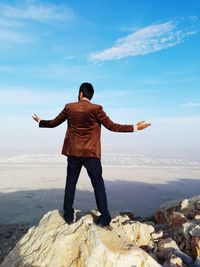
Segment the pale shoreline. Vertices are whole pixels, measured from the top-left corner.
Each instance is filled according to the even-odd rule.
[[[107,195],[109,208],[112,216],[115,212],[128,210],[134,213],[135,216],[148,216],[154,213],[163,202],[176,199],[188,198],[195,195],[199,195],[200,181],[200,167],[196,166],[142,166],[138,167],[128,166],[103,166],[103,174]],[[0,211],[0,224],[27,223],[33,224],[37,223],[46,212],[50,210],[57,209],[62,210],[65,183],[66,169],[66,164],[60,163],[23,163],[2,163],[0,165]],[[83,168],[77,184],[77,189],[75,197],[74,208],[86,212],[90,209],[97,209],[93,189],[89,178],[84,168]]]

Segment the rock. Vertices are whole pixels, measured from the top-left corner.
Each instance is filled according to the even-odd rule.
[[[200,195],[189,199],[185,199],[176,201],[171,201],[163,204],[154,216],[157,225],[153,225],[156,230],[150,234],[152,239],[148,241],[148,238],[142,242],[138,242],[139,246],[143,247],[144,250],[150,254],[154,254],[156,259],[161,262],[165,261],[165,266],[175,266],[175,264],[182,266],[188,266],[197,267],[193,263],[195,258],[199,259],[200,253]],[[136,243],[137,238],[134,237],[132,232],[131,239]],[[138,230],[136,228],[134,232],[136,234]],[[175,263],[176,260],[180,262]],[[131,224],[134,222],[130,222]],[[143,231],[139,231],[140,233]]]
[[[161,205],[160,209],[156,212],[155,217],[156,222],[160,224],[167,223],[168,216],[174,211],[176,212],[180,212],[182,214],[187,218],[190,218],[193,213],[194,215],[195,209],[200,211],[200,195],[187,199],[186,199],[174,201],[170,201],[165,203]]]
[[[69,226],[63,219],[62,214],[57,210],[46,213],[37,226],[31,227],[5,259],[1,265],[1,267],[25,267],[29,266],[46,267],[116,267],[129,267],[133,266],[138,267],[157,267],[161,266],[148,254],[133,243],[132,238],[135,235],[133,234],[130,239],[131,229],[137,231],[137,235],[141,237],[137,238],[138,243],[146,242],[145,232],[149,236],[153,229],[143,225],[135,223],[128,226],[124,223],[124,227],[121,223],[121,228],[125,227],[124,231],[120,231],[120,236],[118,230],[118,223],[113,219],[111,223],[113,230],[111,231],[104,229],[93,224],[93,217],[88,213]],[[142,234],[138,233],[142,229]]]
[[[188,267],[192,262],[193,264],[193,259],[189,256],[180,250],[178,246],[175,241],[171,238],[168,238],[161,240],[158,245],[159,250],[162,254],[161,253],[163,259],[165,259],[165,264],[162,266],[184,266],[183,263],[185,263]],[[175,265],[178,264],[180,265]]]
[[[200,210],[200,200],[197,200],[195,203],[195,208],[198,210]]]
[[[155,218],[156,223],[159,224],[165,224],[167,222],[165,218],[165,212],[164,212],[160,210],[156,212],[154,216]]]
[[[171,238],[167,238],[165,239],[164,239],[160,241],[159,242],[158,247],[160,251],[166,250],[170,250],[170,251],[174,249],[180,250],[179,249],[179,248],[175,241]]]
[[[116,212],[111,222],[111,230],[100,228],[93,223],[93,218],[101,214],[97,211],[88,212],[88,214],[81,213],[81,216],[75,218],[75,222],[70,225],[66,224],[62,217],[62,215],[57,209],[46,214],[37,226],[30,228],[27,234],[22,238],[0,266],[3,267],[61,267],[93,267],[97,266],[104,267],[152,267],[161,266],[159,263],[166,267],[200,267],[200,195],[193,198],[164,203],[155,215],[155,222],[152,217],[146,218],[140,218],[136,217],[129,211]]]
[[[186,249],[186,242],[184,241],[182,241],[179,246],[180,250],[182,250]]]
[[[123,216],[126,215],[128,216],[130,220],[134,220],[134,214],[130,211],[122,211],[118,213]]]
[[[191,236],[196,237],[200,237],[200,226],[198,222],[195,222],[194,225],[196,225],[192,227],[192,230],[191,228],[189,232]]]
[[[192,228],[193,230],[196,226],[196,222],[191,222],[189,221],[185,223],[180,227],[179,232],[180,233],[184,236],[185,239],[189,240],[191,238]]]
[[[180,202],[180,210],[182,211],[187,210],[189,206],[189,202],[188,199],[184,199],[184,200]]]
[[[146,223],[134,222],[129,223],[131,224],[127,224],[123,226],[123,229],[126,235],[130,237],[133,242],[138,246],[140,247],[141,246],[151,245],[152,244],[151,240],[152,241],[151,235],[154,231],[154,227],[152,225],[144,224]]]
[[[195,266],[200,266],[200,257],[197,257],[194,263]]]
[[[168,219],[168,224],[169,222],[170,226],[178,228],[176,227],[178,227],[187,221],[187,219],[184,215],[179,212],[173,211],[170,215]]]
[[[182,262],[186,264],[186,266],[190,266],[193,262],[193,259],[185,253],[180,250],[175,249],[172,251],[174,255],[180,258],[182,259],[180,260],[184,261]]]
[[[200,220],[200,214],[196,214],[194,218],[196,220]]]
[[[152,240],[151,235],[154,231],[154,227],[151,225],[145,223],[141,223],[137,221],[131,221],[129,217],[126,215],[122,217],[123,216],[116,216],[112,221],[116,223],[113,226],[121,236],[121,234],[124,235],[129,236],[129,237],[138,247],[143,246],[152,245]]]
[[[180,257],[178,257],[174,255],[170,258],[170,263],[173,267],[173,265],[176,267],[182,267],[183,266],[183,262]]]
[[[170,255],[172,256],[166,261],[165,262],[163,265],[165,267],[182,267],[184,266],[182,261],[181,258],[178,257],[174,255]]]
[[[200,257],[200,237],[192,237],[191,244],[192,256],[195,257],[193,258]]]
[[[161,229],[160,231],[152,233],[151,236],[154,240],[157,240],[162,238],[163,236],[163,232]]]

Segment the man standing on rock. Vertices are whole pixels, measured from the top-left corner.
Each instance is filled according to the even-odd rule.
[[[90,102],[94,93],[93,85],[89,83],[82,83],[79,89],[78,102],[70,103],[66,104],[62,111],[53,120],[41,120],[40,117],[34,114],[33,119],[39,123],[39,127],[45,127],[52,128],[57,126],[67,120],[68,125],[61,154],[68,156],[67,173],[63,208],[65,221],[69,224],[73,223],[74,217],[74,212],[73,205],[76,186],[82,166],[85,167],[90,178],[94,191],[97,207],[101,214],[96,222],[96,224],[102,227],[110,225],[111,217],[108,208],[106,192],[104,182],[102,175],[101,154],[101,125],[112,131],[119,132],[132,132],[138,130],[142,130],[151,125],[143,121],[133,125],[125,125],[114,123],[105,113],[102,106]]]

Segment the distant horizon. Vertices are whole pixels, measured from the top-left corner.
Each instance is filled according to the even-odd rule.
[[[104,150],[103,149],[101,158],[102,160],[109,157],[111,159],[116,157],[125,158],[128,156],[132,157],[147,158],[157,161],[165,161],[167,160],[171,161],[175,161],[188,162],[186,161],[200,164],[200,160],[199,151],[194,151],[193,149],[189,149],[169,150],[155,150],[157,151],[149,150],[139,150],[134,152],[132,149],[126,150],[122,150],[112,149],[110,150]],[[48,151],[41,150],[43,152],[39,151],[33,152],[27,151],[27,153],[23,152],[15,152],[17,153],[10,152],[10,153],[7,151],[0,154],[0,162],[6,160],[6,162],[16,158],[17,159],[19,159],[23,164],[23,158],[25,163],[28,159],[36,160],[42,156],[47,157],[47,162],[49,157],[58,157],[64,162],[66,161],[67,157],[61,153],[61,151],[52,150]]]

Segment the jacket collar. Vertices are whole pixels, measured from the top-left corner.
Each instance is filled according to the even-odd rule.
[[[90,100],[88,98],[84,97],[79,101],[84,101],[85,100],[90,102]]]

